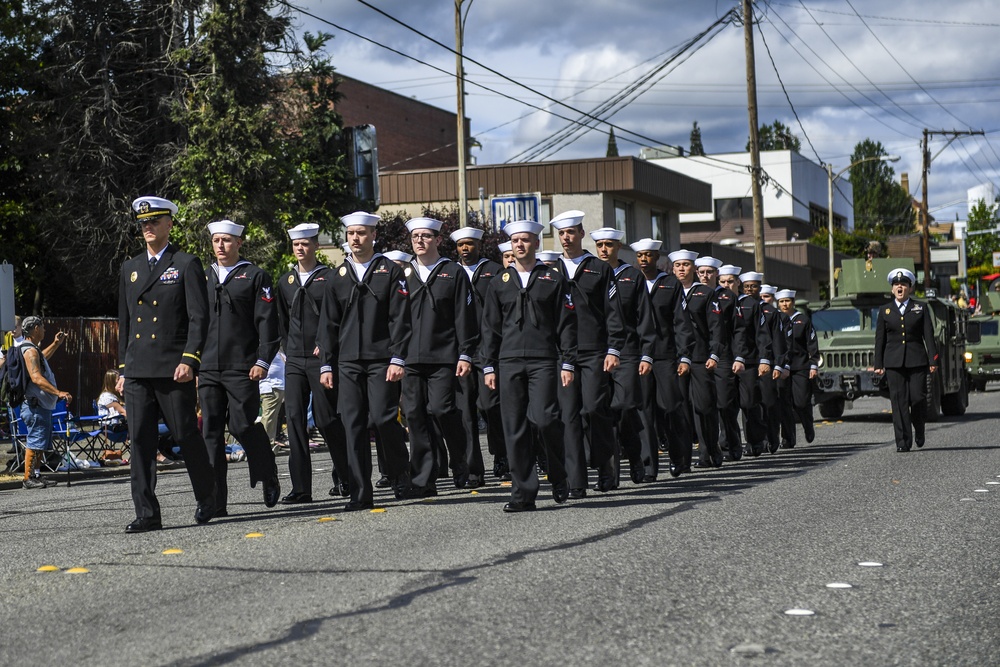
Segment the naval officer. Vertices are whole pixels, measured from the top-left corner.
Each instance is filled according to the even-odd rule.
[[[927,304],[911,298],[914,274],[903,267],[891,271],[887,276],[894,299],[879,309],[877,317],[874,366],[877,373],[885,376],[889,386],[895,440],[898,452],[909,452],[914,441],[919,449],[925,444],[926,392],[928,373],[937,372],[938,354],[935,343],[931,314]]]
[[[117,389],[124,392],[132,441],[131,484],[136,517],[125,529],[130,534],[162,529],[160,506],[155,494],[158,422],[161,415],[175,442],[180,446],[197,503],[195,517],[196,523],[207,523],[215,514],[215,480],[205,442],[197,425],[195,376],[200,365],[208,328],[208,303],[204,270],[200,260],[169,243],[169,234],[178,208],[172,201],[147,195],[133,201],[132,207],[145,241],[145,251],[125,262],[121,272],[119,298],[119,379]]]

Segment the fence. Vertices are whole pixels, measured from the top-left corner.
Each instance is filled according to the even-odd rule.
[[[45,318],[46,338],[42,343],[43,348],[49,344],[58,330],[67,333],[67,340],[49,361],[55,375],[57,386],[64,391],[69,391],[74,397],[70,408],[73,413],[80,415],[94,415],[93,402],[99,397],[105,372],[118,367],[118,320],[114,318]]]

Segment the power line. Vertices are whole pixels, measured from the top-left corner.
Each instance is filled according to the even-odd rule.
[[[993,28],[1000,27],[1000,23],[970,22],[947,21],[939,20],[920,19],[905,17],[896,17],[865,15],[861,15],[854,12],[857,16],[871,19],[901,22],[925,24],[932,26],[980,27]],[[850,13],[826,9],[812,8],[811,11],[819,13],[826,13],[847,16],[851,16]],[[787,3],[777,2],[770,2],[769,4],[786,6],[796,8],[804,4],[792,5]]]

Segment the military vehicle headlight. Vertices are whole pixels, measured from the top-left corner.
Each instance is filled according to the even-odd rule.
[[[818,365],[817,363],[818,368],[822,368],[824,365],[824,361],[825,357],[826,356],[821,354],[819,357]]]
[[[973,356],[971,352],[965,352],[964,355],[964,359],[966,363],[971,363],[973,358]]]

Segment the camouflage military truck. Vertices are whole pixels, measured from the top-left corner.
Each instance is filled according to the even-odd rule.
[[[969,377],[970,386],[977,391],[984,391],[988,381],[1000,381],[1000,292],[988,292],[982,300],[982,313],[969,319],[970,329],[978,326],[979,342],[967,344],[965,359]]]
[[[838,419],[855,399],[864,396],[880,396],[888,398],[888,388],[884,378],[874,373],[874,349],[877,309],[892,299],[886,276],[894,268],[901,267],[913,270],[913,260],[885,259],[861,260],[844,260],[838,287],[839,296],[827,301],[811,302],[808,307],[817,336],[821,355],[815,395],[821,416],[828,419]],[[949,301],[930,294],[922,299],[930,308],[934,322],[935,339],[940,358],[938,371],[928,377],[928,420],[937,420],[942,413],[951,416],[964,414],[968,401],[968,375],[965,362],[967,313]]]

